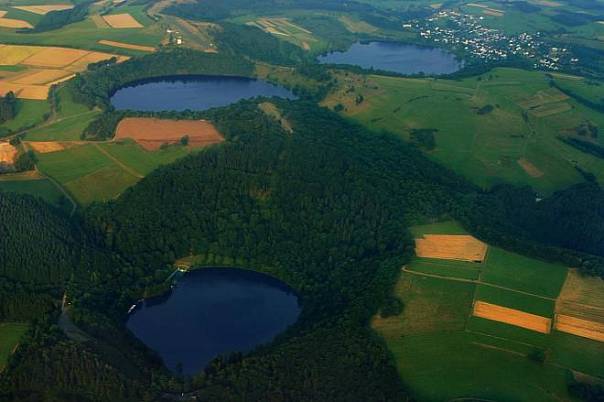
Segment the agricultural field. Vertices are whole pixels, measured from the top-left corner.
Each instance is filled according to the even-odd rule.
[[[582,127],[604,127],[604,116],[549,85],[549,78],[543,73],[503,68],[499,68],[481,76],[458,80],[423,78],[402,78],[375,76],[361,76],[350,73],[336,73],[339,84],[323,101],[323,105],[340,110],[346,115],[377,131],[387,130],[415,144],[435,160],[451,168],[481,186],[487,188],[503,181],[519,185],[530,185],[544,195],[584,180],[576,167],[594,174],[599,181],[604,181],[604,160],[576,149],[562,142],[559,138],[576,138],[603,145],[604,136],[596,134],[587,137]],[[435,114],[441,118],[434,119]]]
[[[7,363],[10,356],[18,345],[19,341],[28,329],[28,325],[21,323],[0,323],[0,372],[2,371]]]
[[[115,140],[121,140],[126,138],[130,138],[134,140],[143,148],[150,151],[158,150],[163,144],[177,144],[185,135],[188,139],[186,144],[193,148],[215,144],[224,141],[223,137],[210,122],[202,120],[166,120],[151,118],[125,118],[118,124],[115,136]]]
[[[562,331],[554,325],[557,313],[561,311],[577,316],[576,310],[580,307],[584,318],[601,308],[604,283],[601,279],[583,277],[565,267],[536,260],[488,246],[485,261],[478,262],[416,257],[403,270],[393,293],[405,304],[401,315],[383,318],[377,314],[372,321],[372,326],[385,340],[397,363],[398,370],[415,397],[421,400],[453,400],[459,398],[471,398],[493,400],[575,400],[568,394],[567,383],[576,375],[604,379],[604,342]],[[412,234],[420,238],[430,234],[464,235],[465,231],[457,223],[448,221],[413,227]]]
[[[18,66],[25,67],[21,70],[12,72],[4,72],[0,81],[0,96],[10,91],[14,92],[17,98],[33,100],[45,100],[52,85],[60,83],[73,77],[75,73],[85,70],[88,64],[108,59],[115,56],[120,61],[125,61],[126,57],[112,54],[75,49],[56,47],[26,46],[11,45],[0,45],[0,64],[10,66]]]

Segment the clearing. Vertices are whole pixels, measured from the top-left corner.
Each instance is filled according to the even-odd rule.
[[[124,118],[118,125],[115,136],[115,140],[127,138],[133,139],[145,149],[150,151],[157,150],[164,144],[177,144],[184,136],[188,136],[188,145],[193,148],[206,146],[222,142],[224,138],[216,129],[211,122],[203,120],[173,120],[150,118]]]

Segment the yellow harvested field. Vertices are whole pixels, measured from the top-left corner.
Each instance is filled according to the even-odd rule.
[[[7,11],[1,10],[0,11],[0,18],[4,17],[7,13]]]
[[[51,5],[42,5],[20,6],[13,6],[13,8],[21,10],[26,11],[40,15],[44,15],[52,11],[68,10],[74,8],[74,5],[70,4],[55,4]]]
[[[538,178],[543,176],[545,174],[541,171],[528,160],[524,158],[520,158],[517,162],[522,169],[530,176],[534,178]]]
[[[554,326],[556,330],[597,341],[604,342],[604,324],[575,317],[560,314],[556,314]]]
[[[106,53],[96,52],[91,52],[79,59],[73,63],[65,67],[68,71],[75,72],[79,72],[85,70],[89,64],[99,62],[104,60],[108,60],[113,57],[117,57],[117,62],[120,63],[129,59],[129,57],[125,56],[120,56]]]
[[[11,78],[11,82],[13,83],[31,85],[42,85],[52,83],[65,78],[73,76],[71,72],[63,70],[55,69],[46,69],[42,70],[31,70],[25,73]]]
[[[20,63],[24,60],[42,49],[42,47],[34,46],[23,46],[3,45],[0,54],[0,65],[15,65]]]
[[[75,62],[89,53],[88,51],[77,49],[53,47],[46,47],[48,48],[43,48],[28,58],[22,61],[21,64],[48,67],[64,67]]]
[[[88,64],[117,57],[119,62],[127,60],[127,56],[118,56],[109,53],[95,52],[85,50],[56,47],[5,45],[0,45],[0,65],[22,65],[28,67],[25,71],[17,73],[8,73],[0,77],[0,95],[10,91],[14,92],[19,98],[27,99],[42,100],[46,99],[51,85],[61,82],[70,78],[76,73],[85,70]]]
[[[0,166],[5,165],[12,165],[18,152],[16,148],[7,142],[0,142]]]
[[[427,234],[421,238],[415,239],[415,250],[418,257],[466,261],[475,262],[483,262],[487,251],[487,245],[474,237],[469,235],[433,235]]]
[[[27,146],[31,148],[38,153],[50,153],[64,150],[65,146],[59,142],[26,142]]]
[[[115,136],[115,140],[127,138],[133,139],[144,148],[151,151],[160,149],[162,144],[174,144],[179,142],[181,138],[185,135],[189,137],[189,146],[194,147],[200,147],[215,144],[224,141],[223,136],[219,133],[211,122],[203,120],[174,120],[150,118],[124,118],[118,125]]]
[[[483,9],[483,14],[491,16],[500,17],[504,16],[504,13],[497,11],[489,9],[485,9],[484,11]]]
[[[126,14],[107,15],[102,17],[106,23],[113,28],[142,28],[143,26],[135,19],[129,14],[125,13]]]
[[[473,313],[474,316],[511,325],[546,334],[551,332],[551,319],[544,317],[509,308],[480,301],[476,301],[474,304]]]
[[[90,17],[90,18],[97,28],[110,28],[110,27],[103,18],[103,17],[97,14]]]
[[[49,90],[49,86],[45,85],[28,85],[6,82],[6,80],[2,80],[0,83],[0,96],[4,96],[9,92],[13,92],[18,98],[36,100],[43,100],[47,99]]]
[[[142,51],[149,52],[153,52],[156,50],[154,47],[138,45],[126,43],[107,40],[101,40],[97,43],[104,45],[120,48],[122,48]]]
[[[29,28],[33,28],[33,26],[28,22],[23,20],[4,18],[0,18],[0,27],[5,28],[20,29]]]

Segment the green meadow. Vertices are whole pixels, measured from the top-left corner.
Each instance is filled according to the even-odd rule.
[[[568,393],[567,384],[572,380],[574,371],[601,378],[604,373],[604,347],[602,343],[555,331],[547,335],[506,324],[472,316],[473,303],[478,300],[520,310],[550,318],[554,316],[555,302],[567,274],[567,268],[521,256],[490,246],[485,261],[481,263],[442,260],[416,257],[405,268],[395,286],[394,295],[405,304],[401,315],[384,318],[377,316],[372,320],[372,326],[384,339],[396,362],[399,373],[417,400],[439,401],[469,398],[504,401],[575,401]],[[425,234],[465,234],[464,230],[456,222],[448,221],[412,227],[411,232],[416,237]],[[545,359],[542,363],[528,357],[537,351],[543,351]]]
[[[545,195],[584,180],[574,165],[594,174],[599,181],[604,181],[604,160],[578,150],[561,142],[558,136],[574,136],[578,127],[588,122],[600,127],[604,126],[604,116],[550,87],[548,77],[543,73],[504,68],[499,68],[481,76],[457,80],[419,78],[415,79],[377,76],[362,77],[349,73],[341,73],[337,75],[339,85],[322,103],[332,108],[339,104],[344,108],[343,113],[376,131],[386,130],[417,144],[433,159],[451,168],[481,186],[487,188],[502,182],[531,186]],[[436,146],[432,149],[413,138],[412,131],[430,128]],[[604,139],[600,136],[594,140],[604,145]],[[359,94],[363,100],[359,103]]]
[[[3,178],[0,182],[0,191],[10,192],[22,194],[26,194],[41,198],[51,204],[58,206],[64,206],[64,196],[60,190],[48,179],[38,179],[28,180],[18,179],[12,180]]]

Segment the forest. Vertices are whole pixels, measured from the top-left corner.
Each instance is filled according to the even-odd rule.
[[[17,100],[15,94],[11,91],[4,96],[0,96],[0,123],[2,123],[11,120],[16,116],[17,112]]]

